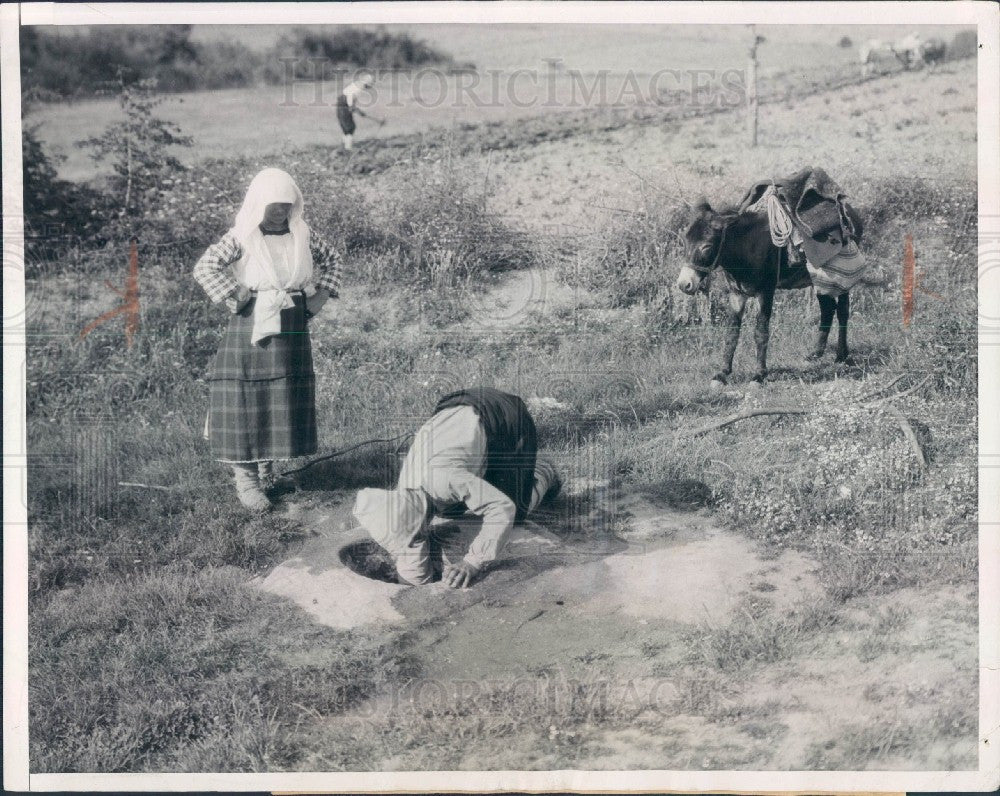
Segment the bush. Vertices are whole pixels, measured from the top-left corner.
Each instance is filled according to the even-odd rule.
[[[181,135],[177,126],[154,115],[153,109],[163,101],[155,94],[155,81],[145,80],[131,86],[127,85],[120,73],[119,103],[124,117],[123,121],[109,126],[100,136],[79,142],[77,146],[93,148],[92,158],[97,161],[110,160],[115,175],[108,182],[109,192],[117,199],[118,215],[131,220],[148,215],[150,210],[160,205],[166,182],[184,170],[178,159],[171,154],[170,147],[191,146],[191,137]]]
[[[166,90],[187,90],[197,86],[200,49],[190,41],[191,25],[131,26],[94,26],[70,32],[64,29],[21,27],[21,56],[22,90],[42,88],[66,97],[90,95],[104,91],[116,84],[120,73],[130,82],[154,79]]]
[[[643,198],[643,206],[636,213],[616,217],[598,234],[590,236],[582,248],[574,272],[565,275],[587,289],[608,293],[612,307],[628,307],[646,301],[669,300],[671,280],[664,276],[682,255],[684,226],[687,211],[685,206],[666,197],[646,194]]]
[[[302,160],[298,152],[285,157],[214,159],[201,161],[196,173],[185,172],[163,178],[160,197],[156,207],[142,219],[144,240],[189,241],[195,258],[230,227],[252,177],[263,168],[271,166],[286,169],[293,177],[304,195],[306,219],[314,233],[321,235],[343,253],[359,257],[388,249],[385,233],[376,221],[372,204],[358,189],[331,174],[323,159]],[[183,260],[185,269],[193,266],[194,259]]]
[[[857,204],[865,226],[865,242],[881,237],[885,231],[884,225],[896,219],[911,221],[915,219],[925,220],[943,216],[964,227],[968,226],[968,220],[976,217],[978,200],[975,185],[962,181],[948,182],[904,175],[880,178],[871,182],[863,181],[852,192],[862,200]]]
[[[385,205],[378,219],[385,243],[383,250],[393,254],[388,258],[370,258],[367,264],[371,269],[366,278],[376,283],[390,281],[417,282],[438,286],[456,286],[477,275],[528,267],[535,261],[527,235],[511,228],[489,206],[489,198],[494,188],[491,184],[477,181],[447,156],[439,163],[422,165],[399,175],[399,184],[386,194]]]
[[[840,39],[838,43],[838,47],[845,49],[853,46],[853,42],[851,38],[845,35]]]
[[[56,177],[58,162],[45,152],[36,134],[37,127],[25,127],[22,136],[23,191],[23,210],[25,218],[26,262],[36,264],[41,260],[60,255],[73,246],[81,239],[89,239],[98,233],[107,215],[106,197],[85,185],[67,182]],[[34,276],[33,268],[26,268],[26,275]]]
[[[295,28],[292,32],[281,37],[269,59],[269,63],[279,59],[294,57],[293,74],[298,79],[324,78],[317,71],[316,60],[321,61],[321,68],[349,67],[373,69],[400,69],[431,65],[445,66],[454,65],[454,59],[449,55],[406,33],[390,33],[383,30],[347,26],[334,28]],[[273,66],[269,76],[274,83],[284,79],[286,75]]]
[[[636,212],[613,217],[605,227],[587,238],[572,259],[564,260],[559,269],[563,281],[600,293],[611,308],[633,308],[640,313],[643,327],[649,341],[661,339],[677,324],[695,321],[715,322],[724,315],[725,292],[720,279],[710,279],[707,296],[685,297],[675,289],[674,282],[681,265],[686,262],[684,240],[689,212],[686,203],[667,194],[646,188],[641,195],[641,208]]]
[[[321,27],[298,28],[286,35],[268,52],[258,53],[235,40],[201,43],[192,41],[190,25],[122,26],[93,26],[80,30],[25,27],[20,28],[22,91],[32,98],[79,97],[103,93],[116,84],[121,73],[128,84],[155,79],[162,91],[177,91],[248,86],[264,82],[279,83],[288,78],[280,58],[295,58],[294,78],[307,80],[316,77],[314,59],[322,59],[323,67],[402,69],[431,65],[449,68],[471,68],[472,64],[457,64],[452,57],[407,34],[388,33],[384,30],[348,27],[327,28]]]
[[[949,59],[956,59],[974,57],[978,55],[978,39],[976,30],[959,31],[954,37],[946,52]]]
[[[263,57],[239,42],[227,39],[207,44],[195,44],[196,56],[194,60],[172,65],[168,75],[161,69],[155,71],[158,82],[163,90],[202,90],[228,88],[238,88],[263,84],[265,75],[265,65]]]

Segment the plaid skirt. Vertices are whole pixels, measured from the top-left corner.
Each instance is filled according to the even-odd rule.
[[[232,317],[208,378],[210,389],[207,433],[213,457],[224,462],[246,462],[288,459],[315,453],[317,448],[315,385],[309,336],[306,325],[304,296],[292,294],[295,306],[281,312],[281,333],[267,338],[258,347],[250,344],[253,322],[253,300],[239,313]]]

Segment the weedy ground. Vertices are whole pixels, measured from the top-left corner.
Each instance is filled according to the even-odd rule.
[[[140,244],[142,328],[130,348],[113,322],[78,340],[80,327],[118,301],[101,282],[121,283],[127,256],[124,247],[88,248],[85,241],[58,262],[36,263],[28,281],[28,388],[31,749],[33,771],[259,770],[381,768],[885,768],[974,766],[976,757],[976,192],[974,63],[954,62],[940,75],[896,75],[763,107],[764,145],[748,153],[738,115],[565,128],[557,141],[538,143],[545,118],[504,129],[506,153],[483,157],[498,133],[487,126],[464,130],[465,144],[441,139],[396,161],[370,147],[347,172],[320,146],[274,158],[236,157],[199,163],[171,190]],[[443,698],[414,710],[380,711],[386,693],[420,677],[423,662],[406,631],[329,630],[246,581],[291,554],[311,530],[279,513],[248,521],[200,436],[208,397],[203,377],[225,322],[188,276],[195,257],[224,231],[249,177],[266,162],[297,174],[316,226],[343,248],[349,267],[346,289],[313,327],[322,450],[410,431],[444,390],[480,380],[556,402],[537,416],[543,443],[578,477],[597,459],[622,490],[644,493],[674,509],[706,512],[771,553],[795,549],[815,558],[823,592],[791,610],[751,601],[729,620],[672,627],[629,625],[633,647],[580,655],[572,698],[555,706],[541,691],[493,681],[468,699]],[[744,391],[753,335],[741,343],[734,386],[717,394],[707,388],[719,354],[718,297],[688,303],[670,289],[682,256],[677,237],[684,201],[703,191],[715,202],[734,201],[751,180],[820,164],[844,185],[867,217],[866,254],[886,271],[884,284],[855,292],[851,365],[804,363],[817,312],[808,292],[782,295],[775,310],[770,383],[758,393]],[[394,443],[361,450],[303,477],[305,488],[333,480],[342,489],[392,482]],[[593,683],[630,677],[669,678],[674,688],[667,712]],[[723,414],[768,403],[824,409],[820,415],[755,418],[696,437],[687,432]],[[899,266],[905,235],[913,237],[923,292],[911,326],[902,328]],[[920,390],[893,404],[910,420],[930,463],[924,471],[886,408],[859,408],[864,400],[918,385]],[[505,302],[532,279],[556,299],[498,323]],[[626,514],[609,523],[610,534],[627,540],[633,528]]]

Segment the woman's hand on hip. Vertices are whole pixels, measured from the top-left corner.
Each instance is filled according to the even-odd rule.
[[[227,306],[233,314],[239,314],[246,307],[252,296],[251,291],[246,286],[240,285],[233,292],[225,301]]]
[[[321,288],[316,291],[312,296],[307,297],[305,301],[307,317],[312,317],[316,315],[320,312],[330,296],[328,291]]]

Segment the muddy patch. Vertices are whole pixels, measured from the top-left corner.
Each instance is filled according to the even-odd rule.
[[[626,532],[585,540],[560,536],[558,522],[542,525],[530,522],[516,529],[504,559],[492,564],[473,588],[455,591],[438,583],[416,589],[399,583],[391,557],[355,525],[342,494],[316,495],[290,511],[315,534],[294,556],[257,581],[263,590],[290,598],[322,623],[340,629],[387,622],[446,631],[433,636],[437,646],[457,636],[468,640],[468,650],[458,654],[474,670],[477,658],[489,657],[493,648],[511,643],[517,628],[517,664],[544,665],[562,642],[568,644],[567,654],[585,655],[590,647],[606,646],[608,628],[623,619],[686,624],[726,621],[749,592],[764,597],[782,608],[818,590],[813,561],[791,550],[772,560],[763,559],[751,541],[717,527],[708,511],[678,511],[641,494],[615,495],[614,505],[628,520]],[[477,522],[470,517],[438,523],[439,527]],[[537,639],[522,648],[523,640],[538,635]]]
[[[265,591],[289,599],[322,624],[339,629],[346,629],[370,625],[402,623],[405,618],[393,605],[393,599],[406,587],[384,580],[370,578],[351,569],[342,558],[342,550],[362,550],[371,543],[357,527],[350,514],[352,494],[338,492],[300,493],[283,507],[286,514],[302,524],[314,534],[301,546],[293,557],[277,566],[265,576],[254,579],[253,584]]]
[[[626,616],[662,619],[685,623],[695,623],[705,620],[715,623],[726,621],[750,589],[765,593],[778,606],[787,607],[818,590],[814,564],[801,554],[786,551],[778,560],[764,561],[747,540],[716,528],[709,528],[706,538],[649,550],[640,547],[607,558],[600,574],[603,583],[577,608],[582,615],[617,611]]]
[[[303,558],[295,558],[278,566],[257,584],[262,590],[290,599],[322,624],[339,629],[348,629],[361,626],[400,622],[405,618],[392,606],[392,599],[403,586],[367,578],[352,571],[341,564],[318,570]]]

